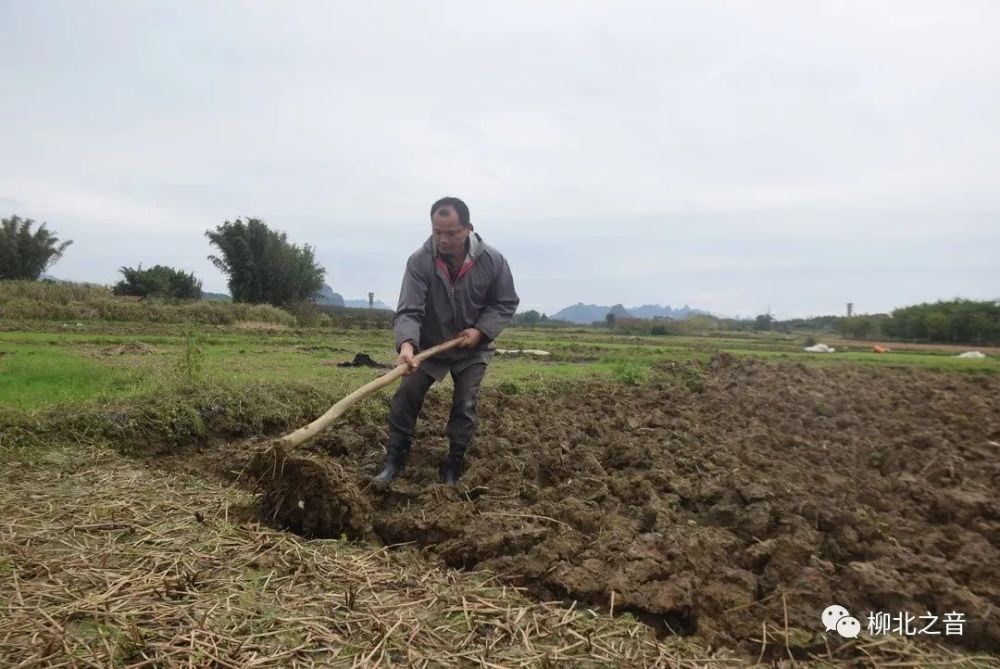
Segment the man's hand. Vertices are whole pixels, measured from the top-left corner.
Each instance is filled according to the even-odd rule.
[[[403,374],[405,376],[412,374],[419,366],[419,361],[416,361],[414,355],[414,349],[412,344],[408,341],[401,345],[399,356],[395,366],[406,365],[407,367]]]
[[[475,348],[481,342],[483,335],[481,331],[475,328],[469,328],[459,333],[459,335],[464,340],[458,346],[461,348]]]

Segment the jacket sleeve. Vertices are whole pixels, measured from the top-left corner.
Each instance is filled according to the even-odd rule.
[[[411,342],[415,350],[419,349],[421,325],[425,314],[426,301],[429,285],[427,278],[421,272],[415,257],[411,257],[408,261],[402,282],[399,301],[393,321],[396,351],[399,351],[403,343],[407,341]]]
[[[515,290],[512,274],[509,266],[505,258],[501,258],[501,266],[490,288],[488,305],[483,309],[474,327],[479,330],[491,341],[496,339],[504,328],[512,319],[519,304],[519,298]]]

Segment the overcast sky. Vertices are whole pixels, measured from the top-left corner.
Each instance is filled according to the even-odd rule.
[[[350,299],[375,294],[395,305],[405,258],[429,235],[428,205],[446,193],[467,200],[477,232],[508,256],[523,306],[551,312],[574,302],[688,305],[721,314],[749,316],[770,308],[778,318],[842,312],[848,300],[862,313],[957,296],[989,300],[1000,292],[1000,2],[870,2],[619,2],[189,2],[0,0],[0,212],[42,220],[73,245],[49,273],[68,279],[112,283],[120,266],[167,264],[195,272],[208,291],[226,291],[225,278],[209,264],[205,230],[237,216],[256,216],[315,249],[332,288]]]

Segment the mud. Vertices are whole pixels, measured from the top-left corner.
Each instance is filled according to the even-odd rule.
[[[372,524],[372,506],[355,481],[357,475],[329,458],[304,455],[290,450],[277,443],[271,443],[258,449],[242,474],[243,481],[260,492],[259,517],[265,522],[302,535],[319,538],[337,538],[343,536],[352,539],[369,539],[373,537]]]
[[[385,427],[360,421],[340,426],[308,448],[322,457],[288,476],[305,491],[331,483],[346,502],[315,501],[318,508],[361,537],[371,533],[387,544],[410,543],[455,568],[490,570],[544,598],[575,599],[597,606],[632,612],[667,632],[699,634],[716,645],[758,645],[763,623],[803,631],[797,637],[822,646],[820,612],[833,602],[845,606],[867,626],[867,612],[965,614],[964,635],[936,639],[975,649],[1000,650],[1000,379],[992,376],[945,374],[844,365],[826,367],[717,356],[707,365],[665,364],[648,387],[581,386],[571,395],[510,396],[486,391],[480,404],[480,434],[470,452],[459,494],[437,483],[437,467],[447,448],[442,434],[451,398],[445,391],[429,395],[407,470],[385,496],[361,489],[382,460]],[[297,521],[292,490],[277,490],[270,507],[281,509],[286,527],[310,533],[309,515]]]
[[[371,358],[368,354],[362,353],[357,353],[352,361],[348,361],[336,363],[336,367],[367,367],[379,369],[392,369],[391,365],[380,363]]]

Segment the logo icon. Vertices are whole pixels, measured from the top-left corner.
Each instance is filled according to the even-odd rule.
[[[848,616],[840,619],[837,624],[837,632],[844,638],[852,639],[858,637],[860,633],[861,627],[860,621],[854,617]]]
[[[824,610],[821,616],[826,631],[836,631],[844,638],[854,639],[858,637],[860,633],[861,627],[860,621],[856,618],[852,617],[849,611],[845,607],[838,605],[831,605]]]

